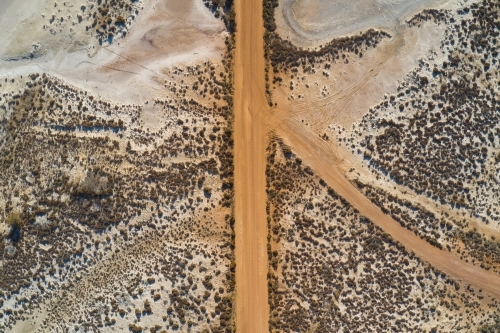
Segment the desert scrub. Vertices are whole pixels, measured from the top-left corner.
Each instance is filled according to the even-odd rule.
[[[234,270],[229,266],[233,259],[234,237],[231,209],[221,205],[232,205],[233,172],[231,119],[232,115],[232,47],[233,37],[227,39],[228,54],[222,66],[207,63],[194,67],[172,69],[172,80],[165,83],[170,89],[170,98],[154,100],[154,106],[161,115],[161,129],[152,131],[140,121],[141,105],[117,105],[48,75],[32,75],[23,79],[24,89],[4,92],[0,105],[9,114],[14,114],[12,121],[0,123],[0,127],[11,126],[0,146],[0,159],[8,159],[11,152],[16,153],[8,168],[0,174],[3,193],[14,193],[5,208],[6,213],[19,209],[19,214],[25,221],[22,232],[31,237],[22,237],[16,247],[5,238],[6,251],[0,251],[0,260],[10,270],[0,270],[0,290],[8,295],[19,293],[19,299],[30,299],[30,303],[22,301],[0,324],[0,331],[6,330],[38,307],[42,299],[62,305],[51,309],[51,316],[43,331],[73,330],[78,316],[67,317],[64,312],[69,311],[90,319],[85,323],[78,323],[80,332],[111,324],[115,318],[120,329],[137,319],[148,320],[148,325],[136,321],[131,330],[149,331],[153,324],[149,320],[161,320],[161,316],[148,316],[148,312],[163,314],[170,306],[172,315],[163,319],[165,330],[200,331],[206,328],[211,332],[232,330],[232,296],[234,289]],[[207,97],[223,96],[214,107],[191,98],[189,88],[196,80]],[[91,289],[81,297],[72,296],[84,283]],[[169,285],[163,288],[166,280],[174,283],[179,293],[170,297]],[[214,290],[205,298],[205,275],[213,276],[208,285]],[[52,301],[55,289],[68,294],[64,299]],[[211,186],[211,198],[204,197],[204,186]],[[119,309],[123,298],[131,299],[126,308]],[[211,213],[213,208],[221,210],[220,218]],[[0,301],[9,297],[0,293]],[[17,256],[8,256],[10,250]]]

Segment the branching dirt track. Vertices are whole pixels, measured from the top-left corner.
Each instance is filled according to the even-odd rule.
[[[485,294],[500,299],[500,276],[461,260],[454,254],[434,247],[403,227],[393,219],[385,214],[350,183],[339,167],[340,158],[331,145],[327,145],[319,136],[307,128],[291,112],[269,108],[265,95],[262,0],[236,0],[237,33],[236,38],[235,71],[235,174],[236,260],[237,264],[236,275],[236,327],[238,332],[249,333],[261,333],[269,331],[268,322],[269,314],[267,280],[267,235],[265,177],[266,158],[265,154],[267,130],[274,130],[306,164],[310,166],[331,188],[408,250],[413,252],[422,259],[457,281],[482,289]],[[355,89],[353,95],[346,98],[357,98]]]

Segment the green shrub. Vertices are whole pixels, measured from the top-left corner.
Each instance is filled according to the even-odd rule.
[[[13,227],[21,227],[23,223],[23,222],[19,214],[14,212],[11,212],[7,217],[5,221],[7,224]]]
[[[134,333],[138,333],[142,332],[142,327],[138,326],[137,326],[134,324],[129,324],[129,330],[133,332]]]
[[[126,23],[126,19],[122,16],[121,15],[116,18],[116,23],[119,24],[124,24]]]

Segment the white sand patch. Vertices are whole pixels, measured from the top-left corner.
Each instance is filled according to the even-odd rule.
[[[408,17],[425,8],[434,8],[439,9],[453,2],[444,0],[418,0],[414,1],[394,0],[355,0],[351,1],[305,0],[280,0],[275,14],[278,31],[282,38],[288,39],[298,46],[307,47],[316,47],[337,37],[358,33],[372,28],[394,30]]]

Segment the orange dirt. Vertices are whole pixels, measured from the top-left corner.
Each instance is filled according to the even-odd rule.
[[[265,92],[262,4],[262,0],[239,0],[235,1],[237,29],[234,76],[235,82],[235,121],[234,128],[235,150],[235,176],[236,260],[236,324],[237,332],[246,333],[268,332],[269,311],[267,285],[267,235],[265,175],[266,158],[265,154],[266,142],[266,132],[262,114],[267,108]]]

